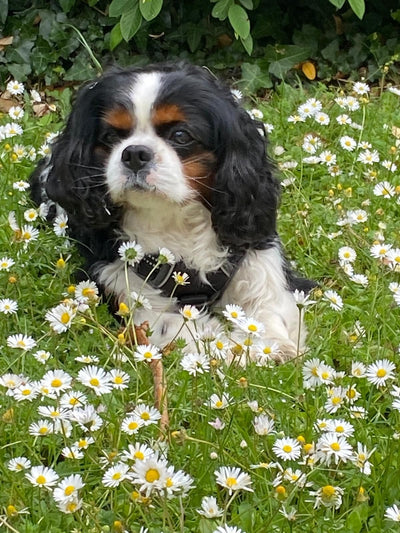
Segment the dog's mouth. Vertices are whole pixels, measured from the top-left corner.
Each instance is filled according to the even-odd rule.
[[[131,172],[125,176],[125,181],[124,190],[127,191],[133,190],[150,191],[156,191],[156,180],[157,176],[154,167],[149,169],[143,169],[137,172]]]

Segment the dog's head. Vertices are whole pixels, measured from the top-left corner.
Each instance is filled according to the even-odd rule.
[[[221,243],[233,247],[263,248],[274,235],[279,189],[266,156],[265,141],[258,124],[238,104],[230,92],[204,68],[177,64],[112,70],[80,90],[65,129],[54,146],[46,189],[49,197],[64,207],[70,215],[93,227],[107,227],[124,208],[147,205],[162,200],[179,204],[195,201],[203,203],[210,211],[213,226]]]

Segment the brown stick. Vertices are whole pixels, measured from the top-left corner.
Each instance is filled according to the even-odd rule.
[[[161,412],[160,426],[160,431],[164,434],[169,425],[169,420],[167,398],[167,385],[164,373],[162,359],[156,359],[158,360],[153,360],[149,363],[153,376],[155,402],[155,407]],[[150,343],[146,333],[149,327],[148,322],[143,322],[140,326],[134,325],[136,335],[137,343],[145,345],[151,344]]]

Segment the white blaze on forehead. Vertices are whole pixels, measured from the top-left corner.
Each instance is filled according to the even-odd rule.
[[[140,74],[136,79],[131,92],[131,98],[133,102],[135,115],[136,119],[137,129],[144,130],[148,128],[151,122],[150,119],[153,106],[159,92],[161,85],[162,74],[159,72],[149,72]]]

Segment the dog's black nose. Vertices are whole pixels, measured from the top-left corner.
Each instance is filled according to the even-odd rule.
[[[131,170],[136,173],[140,170],[144,168],[147,164],[153,160],[154,155],[153,151],[149,148],[145,146],[141,145],[130,145],[123,150],[121,156],[122,163]]]

